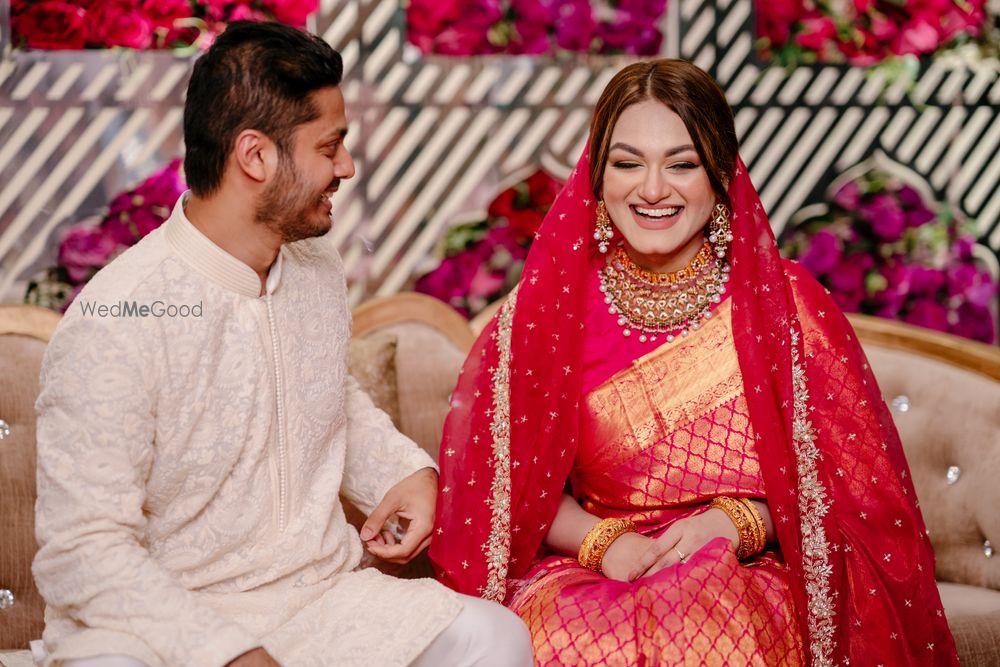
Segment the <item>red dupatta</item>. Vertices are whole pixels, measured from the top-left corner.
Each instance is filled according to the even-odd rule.
[[[821,287],[805,273],[780,259],[769,222],[741,159],[728,190],[732,205],[731,291],[734,336],[770,508],[784,557],[789,565],[803,639],[815,665],[833,665],[854,657],[875,664],[883,654],[887,664],[958,664],[933,577],[933,559],[898,436],[850,325]],[[588,266],[597,246],[593,239],[596,204],[586,150],[535,236],[519,285],[477,340],[463,368],[444,430],[437,523],[430,553],[440,580],[458,591],[502,602],[506,598],[508,580],[521,576],[539,553],[572,469],[578,438],[582,378],[581,359]]]

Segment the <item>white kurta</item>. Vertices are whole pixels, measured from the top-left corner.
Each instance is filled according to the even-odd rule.
[[[216,667],[261,644],[284,665],[404,665],[414,659],[457,614],[462,605],[453,593],[431,580],[405,581],[357,568],[363,548],[356,530],[347,523],[338,494],[342,492],[368,513],[392,485],[422,467],[435,466],[429,455],[399,433],[346,372],[350,322],[340,256],[322,238],[285,245],[271,272],[265,297],[256,272],[212,243],[185,218],[180,202],[167,222],[100,272],[73,303],[47,349],[38,403],[38,477],[36,582],[47,603],[45,645],[54,660],[110,653],[130,654],[152,666]],[[170,306],[200,307],[187,316],[171,313]],[[150,314],[114,317],[115,308],[132,309]]]

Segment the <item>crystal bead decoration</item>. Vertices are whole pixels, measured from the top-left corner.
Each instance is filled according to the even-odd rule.
[[[983,552],[986,558],[991,558],[993,554],[993,548],[989,540],[985,540],[983,547]]]
[[[9,608],[13,606],[15,602],[15,597],[11,591],[7,589],[0,589],[0,610]]]
[[[957,466],[950,466],[947,470],[946,477],[948,485],[954,485],[959,479],[961,475],[961,469]]]
[[[891,407],[897,412],[906,413],[910,408],[910,399],[905,395],[901,395],[894,398],[891,403]]]
[[[11,435],[11,430],[9,424],[4,420],[0,418],[0,440],[4,440]]]

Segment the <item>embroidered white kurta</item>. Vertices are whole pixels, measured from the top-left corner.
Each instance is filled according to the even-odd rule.
[[[371,570],[356,570],[364,548],[355,529],[344,520],[340,491],[368,513],[394,483],[434,461],[395,428],[346,372],[346,355],[351,328],[340,256],[321,238],[285,245],[271,271],[263,297],[257,273],[203,236],[185,217],[180,202],[168,221],[97,274],[74,302],[47,348],[38,403],[38,479],[36,580],[47,605],[44,641],[52,660],[116,653],[130,654],[152,666],[216,667],[261,644],[283,665],[403,665],[413,660],[456,615],[462,606],[454,594],[432,580],[402,581]]]

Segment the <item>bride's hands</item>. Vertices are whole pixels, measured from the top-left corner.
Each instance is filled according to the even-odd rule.
[[[639,568],[640,559],[647,552],[655,541],[651,538],[632,531],[623,534],[612,542],[605,552],[601,567],[602,572],[607,578],[622,581],[632,581],[635,577],[635,573]]]
[[[651,575],[666,567],[676,564],[699,550],[707,543],[720,537],[725,537],[734,553],[739,543],[739,535],[734,523],[725,512],[717,508],[711,508],[703,512],[680,520],[671,525],[662,535],[654,539],[646,538],[650,542],[644,553],[639,556],[635,564],[635,569],[629,573],[629,580]]]

